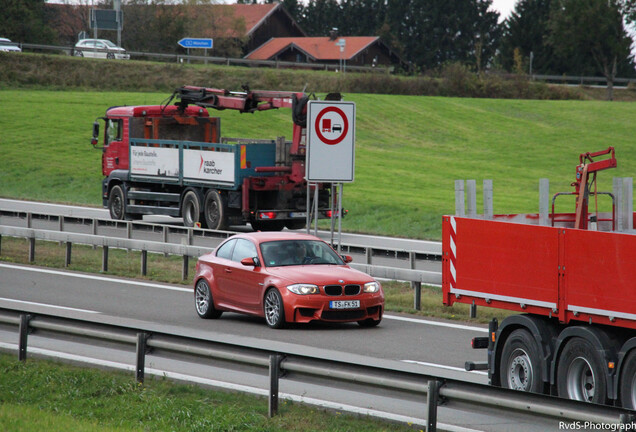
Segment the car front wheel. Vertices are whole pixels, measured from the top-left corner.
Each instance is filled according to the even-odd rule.
[[[264,303],[264,314],[268,326],[275,329],[280,329],[285,326],[284,307],[281,295],[276,288],[272,288],[266,292]]]

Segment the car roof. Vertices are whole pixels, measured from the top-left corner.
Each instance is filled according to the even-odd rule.
[[[272,241],[291,240],[315,240],[322,241],[321,239],[312,235],[301,233],[284,231],[286,232],[258,232],[244,233],[233,236],[232,238],[243,238],[252,239],[256,243],[260,243]]]
[[[0,42],[11,42],[10,39],[2,37],[0,37]]]

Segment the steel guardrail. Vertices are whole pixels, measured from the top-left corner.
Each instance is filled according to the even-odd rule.
[[[219,335],[191,336],[176,332],[158,331],[150,322],[133,326],[121,324],[122,320],[108,322],[115,317],[85,318],[71,317],[69,313],[56,315],[39,313],[31,310],[0,307],[0,323],[18,327],[18,359],[26,360],[28,352],[28,337],[32,328],[67,335],[73,335],[134,345],[136,354],[135,375],[138,382],[144,382],[145,358],[148,348],[158,348],[169,358],[172,353],[184,354],[205,359],[215,358],[268,369],[270,379],[269,398],[269,416],[278,414],[279,382],[284,371],[286,377],[306,384],[311,376],[339,384],[346,383],[357,384],[358,391],[370,392],[378,387],[413,395],[424,394],[427,398],[426,418],[428,431],[436,431],[437,407],[443,399],[445,408],[452,408],[457,405],[463,408],[467,405],[476,410],[485,407],[505,413],[515,412],[535,414],[557,419],[619,425],[632,425],[636,419],[636,412],[628,410],[557,398],[545,395],[527,393],[467,382],[443,376],[381,366],[370,360],[363,363],[323,357],[295,352],[293,348],[283,349],[279,346],[267,348],[261,341],[235,341]],[[46,337],[42,332],[38,332],[39,337]]]
[[[67,243],[67,255],[66,262],[70,264],[70,245],[75,244],[98,246],[103,248],[102,271],[108,271],[108,252],[109,248],[137,250],[142,252],[142,275],[146,273],[147,252],[182,256],[184,261],[182,277],[184,281],[188,276],[188,257],[198,257],[213,250],[209,247],[179,244],[105,236],[104,235],[75,233],[0,225],[0,236],[4,235],[29,239],[29,261],[33,263],[35,254],[35,240],[40,240]],[[395,280],[402,280],[417,283],[433,284],[437,285],[441,284],[441,273],[420,270],[396,268],[364,264],[353,264],[349,265],[374,277]]]

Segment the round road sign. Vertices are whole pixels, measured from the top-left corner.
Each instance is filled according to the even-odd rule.
[[[329,106],[320,111],[315,120],[314,126],[317,136],[324,144],[331,145],[335,145],[341,142],[347,135],[349,127],[349,123],[345,114],[340,108],[333,106]]]

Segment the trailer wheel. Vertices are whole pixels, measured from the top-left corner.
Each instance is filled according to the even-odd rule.
[[[607,400],[607,383],[606,374],[603,367],[604,363],[599,354],[591,343],[580,337],[573,337],[566,345],[561,354],[557,370],[557,388],[559,397],[600,404],[605,404]]]
[[[626,358],[623,367],[623,371],[621,375],[620,388],[621,406],[632,410],[636,409],[636,351],[631,351]]]
[[[115,185],[111,190],[109,195],[108,204],[110,215],[113,220],[122,220],[125,218],[126,214],[125,196],[122,187],[119,185]]]
[[[194,191],[190,190],[185,195],[182,202],[182,216],[185,227],[193,227],[196,223],[200,222],[201,216],[201,207],[198,196]]]
[[[517,329],[512,332],[506,341],[502,353],[500,371],[500,381],[502,386],[506,388],[528,392],[543,393],[542,368],[541,356],[536,342],[533,336],[526,329]]]
[[[203,212],[205,221],[209,229],[218,230],[223,230],[228,228],[226,206],[222,196],[217,190],[209,190],[205,196]]]

